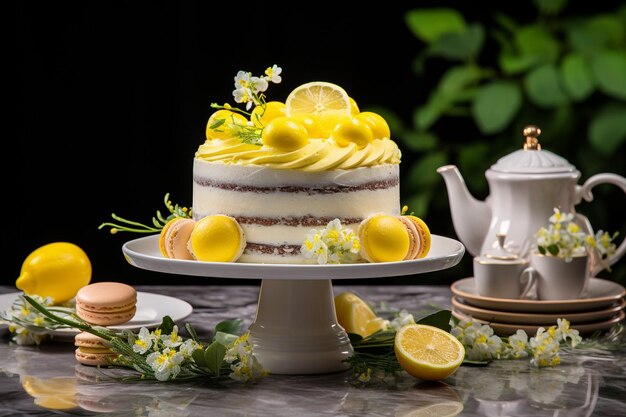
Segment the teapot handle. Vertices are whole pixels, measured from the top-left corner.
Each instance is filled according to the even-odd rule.
[[[597,185],[606,183],[616,185],[626,194],[626,178],[616,174],[608,173],[601,173],[592,176],[581,186],[577,186],[577,199],[576,204],[580,203],[583,198],[587,203],[593,200],[592,188]],[[592,267],[591,276],[596,276],[601,271],[617,262],[626,252],[626,237],[618,247],[613,255],[609,257],[603,262],[595,262]]]

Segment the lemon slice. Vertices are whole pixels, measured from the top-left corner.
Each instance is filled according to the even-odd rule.
[[[372,309],[368,306],[366,302],[353,293],[349,292],[342,292],[335,297],[335,305],[337,320],[347,333],[351,333],[366,337],[374,333],[379,330],[383,330],[387,327],[383,318],[377,316]]]
[[[395,355],[402,368],[411,375],[422,380],[429,381],[442,380],[453,374],[461,364],[465,356],[465,348],[456,337],[446,331],[430,325],[412,324],[404,326],[397,331],[394,342]]]
[[[349,96],[343,88],[335,84],[327,82],[309,82],[295,88],[288,96],[285,102],[286,115],[289,116],[300,114],[310,114],[319,115],[325,113],[334,113],[350,115],[352,110],[352,105]]]

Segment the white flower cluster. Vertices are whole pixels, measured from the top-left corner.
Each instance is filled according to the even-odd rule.
[[[175,324],[171,333],[165,335],[161,334],[161,330],[150,331],[146,328],[142,327],[133,345],[133,351],[142,355],[152,351],[147,357],[146,361],[153,371],[157,380],[164,381],[175,378],[181,372],[181,364],[186,361],[188,362],[193,361],[192,356],[193,351],[202,347],[192,339],[183,340],[178,333],[178,328]]]
[[[265,75],[260,77],[252,76],[251,72],[239,71],[234,79],[235,83],[235,89],[233,92],[233,96],[236,103],[246,103],[246,110],[250,110],[253,104],[256,105],[264,105],[265,103],[261,94],[267,90],[269,81],[277,84],[281,82],[282,78],[280,75],[282,71],[282,68],[274,65],[265,70]]]
[[[20,296],[19,296],[13,303],[10,309],[0,312],[0,319],[9,323],[9,330],[12,334],[12,340],[19,345],[40,345],[47,337],[45,326],[51,323],[47,320],[45,316],[35,309]],[[36,295],[31,295],[39,304],[48,307],[53,305],[53,299],[50,297],[43,297]],[[56,310],[61,310],[70,313],[69,308],[60,307],[56,307]]]
[[[590,250],[597,250],[600,254],[602,258],[615,254],[616,246],[612,241],[617,237],[617,233],[610,235],[606,232],[600,230],[594,235],[588,235],[582,231],[578,224],[574,223],[574,213],[562,213],[558,208],[554,208],[554,214],[549,218],[550,224],[547,228],[541,227],[538,232],[536,237],[538,250],[543,254],[547,254],[561,258],[567,262],[571,261],[572,257],[584,255]]]
[[[385,329],[392,329],[396,331],[405,326],[411,324],[415,324],[414,316],[405,309],[399,311],[394,319],[390,321],[385,321]]]
[[[226,352],[224,359],[230,366],[232,371],[230,378],[240,382],[252,382],[268,375],[268,373],[262,366],[254,355],[252,344],[248,341],[249,332],[247,332],[235,340],[232,346]]]
[[[352,263],[357,261],[360,248],[359,238],[352,229],[343,227],[339,219],[334,219],[328,223],[326,227],[320,230],[316,229],[312,229],[305,239],[301,247],[301,253],[308,258],[316,258],[318,264],[325,264]]]
[[[518,329],[515,334],[503,339],[494,334],[493,329],[488,325],[481,324],[470,318],[458,322],[458,324],[451,323],[453,327],[451,332],[466,348],[466,359],[473,361],[487,361],[495,359],[517,359],[531,357],[530,364],[536,367],[556,366],[560,363],[559,349],[562,342],[574,347],[583,340],[578,331],[570,328],[569,320],[558,318],[556,326],[552,326],[547,329],[541,327],[537,330],[536,335],[529,340],[528,336],[524,330]]]

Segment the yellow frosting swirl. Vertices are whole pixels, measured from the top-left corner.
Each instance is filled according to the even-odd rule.
[[[334,169],[347,169],[386,164],[400,164],[401,152],[396,143],[388,138],[376,139],[359,149],[353,142],[346,146],[340,146],[332,139],[310,139],[307,145],[299,149],[291,151],[283,151],[265,146],[242,143],[240,139],[233,138],[221,140],[217,139],[207,141],[201,145],[196,153],[195,157],[209,162],[218,161],[243,165],[255,165],[279,169],[296,169],[308,172],[317,172]]]

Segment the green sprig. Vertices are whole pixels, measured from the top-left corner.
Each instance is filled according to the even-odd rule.
[[[142,223],[126,219],[119,216],[114,213],[110,216],[118,223],[108,222],[102,223],[98,228],[110,227],[110,233],[115,234],[119,232],[148,233],[159,233],[167,222],[172,219],[177,217],[186,218],[192,218],[193,214],[191,210],[186,207],[176,204],[174,205],[169,199],[169,193],[166,193],[164,199],[164,203],[170,215],[165,216],[158,210],[156,211],[156,215],[152,217],[152,226]]]

